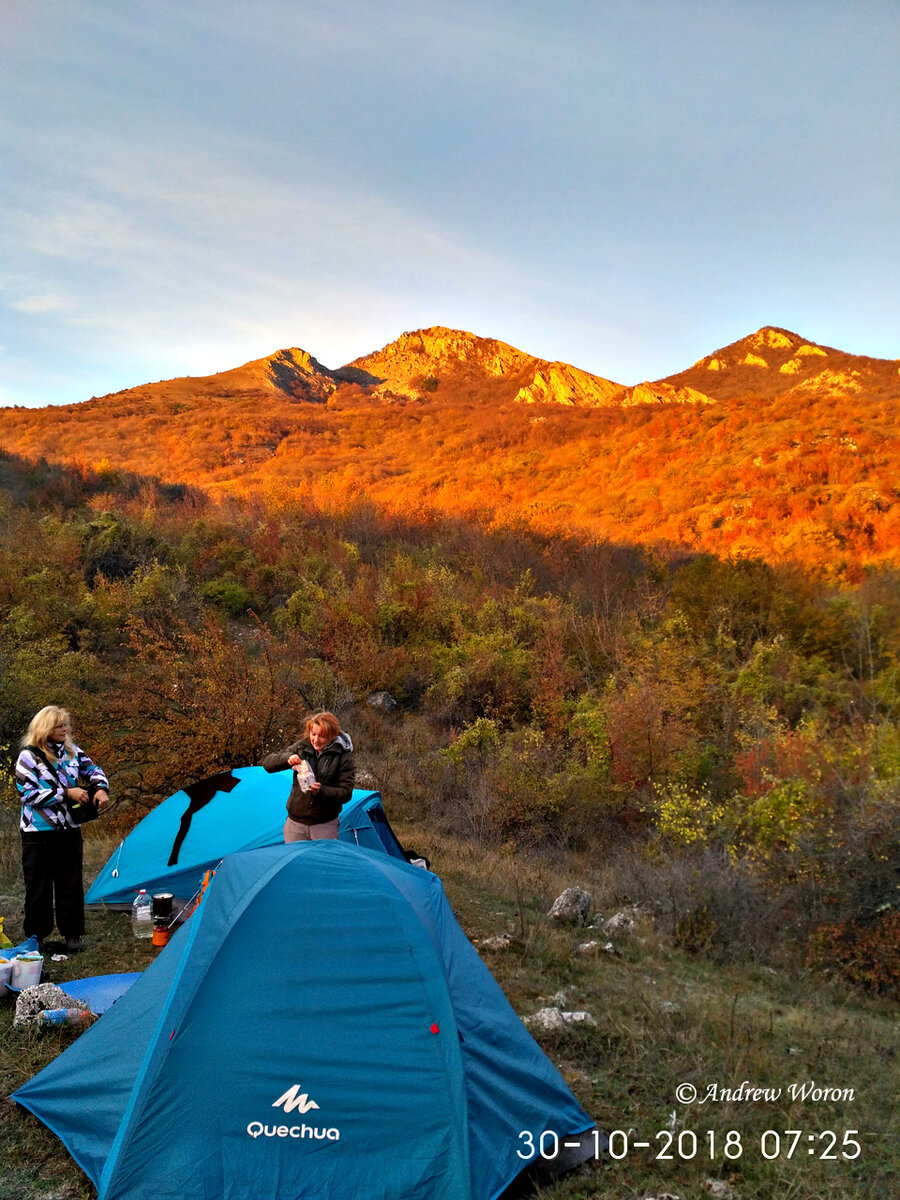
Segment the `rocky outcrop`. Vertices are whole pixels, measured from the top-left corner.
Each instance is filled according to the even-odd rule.
[[[620,385],[560,362],[539,364],[532,382],[520,388],[515,398],[520,404],[551,403],[572,406],[606,407],[620,403],[628,390]]]
[[[748,342],[760,348],[791,351],[799,338],[785,330],[771,327],[764,327],[748,338]]]
[[[664,382],[652,383],[646,382],[637,385],[627,392],[622,402],[624,406],[632,406],[642,404],[652,405],[667,404],[709,404],[714,402],[708,394],[691,387],[674,387]]]
[[[863,390],[861,380],[861,372],[857,370],[841,371],[827,369],[801,381],[797,386],[797,390],[837,397],[848,392],[859,393]]]

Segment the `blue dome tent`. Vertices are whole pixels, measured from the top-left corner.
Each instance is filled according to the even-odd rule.
[[[86,904],[128,908],[141,887],[153,892],[165,891],[186,900],[196,894],[205,871],[215,867],[226,854],[282,843],[287,797],[290,785],[289,772],[267,773],[262,767],[250,766],[216,774],[173,794],[148,813],[115,850],[88,889]],[[405,860],[405,855],[387,821],[378,792],[356,790],[341,812],[341,838]]]
[[[225,859],[195,914],[144,973],[98,1022],[12,1097],[51,1127],[98,1188],[98,1200],[365,1200],[496,1200],[527,1165],[525,1130],[536,1146],[543,1130],[553,1130],[578,1148],[565,1165],[586,1160],[604,1140],[521,1022],[456,922],[436,875],[334,840],[252,850]]]
[[[401,861],[409,861],[389,822],[384,810],[380,793],[370,793],[354,792],[354,798],[343,806],[340,814],[339,831],[340,840],[381,851]]]

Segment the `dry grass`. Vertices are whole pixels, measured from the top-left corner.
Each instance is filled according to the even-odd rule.
[[[447,839],[433,838],[429,851],[467,932],[476,939],[504,931],[524,938],[521,946],[483,956],[522,1017],[565,996],[566,1009],[590,1011],[598,1025],[538,1037],[589,1113],[606,1129],[632,1130],[631,1141],[650,1141],[650,1149],[632,1149],[623,1160],[594,1163],[542,1192],[543,1200],[633,1200],[667,1191],[687,1200],[708,1196],[703,1180],[726,1180],[741,1199],[864,1200],[896,1195],[900,1182],[895,1081],[900,1052],[896,1005],[850,993],[834,980],[795,968],[777,970],[747,962],[720,967],[703,957],[684,954],[653,919],[640,920],[633,935],[614,938],[615,953],[575,954],[575,946],[588,940],[610,941],[601,931],[555,927],[545,917],[553,898],[566,886],[594,887],[599,897],[615,891],[614,863],[590,861],[551,868],[502,851],[478,852]],[[663,1132],[674,1110],[680,1127],[696,1132],[700,1147],[694,1160],[659,1158],[668,1140]],[[777,1101],[700,1101],[711,1083],[735,1090],[745,1079],[762,1088],[782,1089]],[[790,1097],[789,1087],[809,1084],[854,1090],[854,1100],[819,1102]],[[855,1130],[863,1152],[855,1162],[840,1159],[843,1131]],[[779,1131],[784,1149],[780,1157],[768,1162],[761,1151],[765,1131]],[[727,1160],[721,1151],[728,1130],[738,1131],[744,1148],[739,1160]],[[821,1160],[830,1139],[807,1138],[829,1129],[838,1133],[838,1159]],[[698,1088],[698,1103],[679,1104],[675,1090],[681,1082]],[[802,1129],[803,1137],[791,1159],[787,1158],[788,1129]],[[709,1158],[709,1133],[714,1134],[714,1158]],[[771,1152],[776,1140],[767,1134],[765,1148]]]

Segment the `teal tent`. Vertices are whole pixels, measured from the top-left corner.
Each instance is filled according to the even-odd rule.
[[[88,905],[128,908],[141,887],[151,892],[168,892],[185,900],[196,894],[206,870],[216,867],[226,854],[282,843],[291,772],[269,773],[257,765],[216,774],[173,794],[148,813],[114,851],[89,888],[85,898]],[[357,789],[341,813],[341,838],[403,859],[405,855],[387,821],[378,792]]]
[[[344,806],[340,814],[339,831],[340,840],[383,852],[402,861],[408,861],[408,857],[392,829],[384,810],[380,793],[355,793],[353,799]]]
[[[98,1188],[101,1200],[496,1200],[538,1156],[543,1131],[553,1131],[565,1147],[552,1166],[586,1160],[606,1144],[551,1063],[521,1023],[453,916],[438,877],[385,855],[335,840],[251,850],[225,859],[197,911],[146,971],[102,1018],[12,1097],[52,1128]]]

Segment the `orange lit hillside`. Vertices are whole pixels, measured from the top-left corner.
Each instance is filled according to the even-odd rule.
[[[504,524],[526,523],[543,531],[569,530],[622,542],[665,542],[720,553],[750,553],[772,558],[792,558],[850,574],[868,563],[900,563],[900,444],[897,432],[898,362],[855,356],[811,343],[786,330],[765,328],[664,380],[628,388],[568,366],[534,358],[499,341],[441,328],[406,334],[382,350],[331,372],[297,348],[210,378],[169,380],[63,408],[0,410],[0,447],[22,455],[123,468],[222,491],[259,493],[276,503],[300,493],[324,505],[342,505],[363,495],[394,511],[465,514]]]

